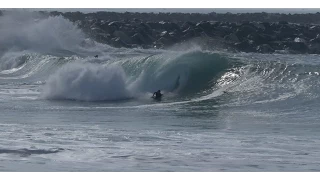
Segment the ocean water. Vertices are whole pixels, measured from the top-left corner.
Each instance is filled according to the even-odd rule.
[[[152,50],[116,48],[94,42],[72,23],[61,17],[40,18],[25,12],[17,12],[0,15],[0,171],[320,171],[319,77],[320,59],[318,55],[263,54],[233,53],[201,50],[197,45],[186,45],[185,50]],[[152,93],[160,88],[164,95],[160,102],[150,98]],[[93,58],[97,53],[100,58]]]

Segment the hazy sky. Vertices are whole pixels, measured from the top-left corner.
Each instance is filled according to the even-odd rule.
[[[38,11],[39,10],[60,11],[64,12],[69,11],[75,11],[86,12],[86,13],[90,12],[103,11],[124,12],[156,12],[154,13],[163,12],[174,12],[195,13],[208,13],[212,12],[223,13],[229,12],[234,13],[257,12],[279,13],[313,13],[320,12],[320,8],[316,9],[303,9],[285,8],[287,9],[281,8],[271,8],[267,9],[253,8],[241,8],[243,9],[237,8],[232,9],[228,8],[229,9],[221,8],[214,8],[216,9],[210,8],[200,8],[202,9],[196,8],[192,9],[174,8],[159,8],[155,9],[145,8],[129,8],[125,9],[107,8],[89,8],[85,9],[73,8],[63,8],[59,9],[53,8],[52,9],[46,8],[41,8],[39,9],[24,9],[27,10],[34,10]]]

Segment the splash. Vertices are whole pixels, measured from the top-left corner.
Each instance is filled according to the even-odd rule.
[[[113,65],[109,66],[103,66],[95,64],[81,63],[71,63],[66,65],[60,69],[48,79],[43,91],[42,97],[48,99],[67,99],[71,100],[94,101],[117,100],[124,99],[128,99],[133,96],[127,88],[126,81],[126,76],[123,70],[120,66]]]
[[[7,51],[32,50],[36,52],[45,53],[51,50],[58,49],[67,49],[71,50],[81,43],[85,38],[83,32],[79,29],[71,22],[67,20],[60,16],[58,17],[41,17],[40,14],[22,11],[12,11],[6,13],[2,16],[0,16],[0,40],[2,47],[5,47],[5,49],[0,49],[0,51]]]

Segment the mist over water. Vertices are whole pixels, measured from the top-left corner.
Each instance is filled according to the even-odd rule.
[[[62,17],[51,17],[44,19],[36,17],[31,13],[26,12],[22,11],[14,11],[12,12],[8,12],[4,15],[0,17],[1,28],[0,33],[0,40],[2,43],[3,48],[15,50],[29,50],[36,51],[40,53],[46,52],[57,49],[69,50],[74,48],[82,42],[84,38],[84,34],[71,22],[67,20]]]

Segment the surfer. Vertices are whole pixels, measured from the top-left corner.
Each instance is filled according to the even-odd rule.
[[[96,55],[93,57],[98,58],[98,55]]]
[[[159,90],[155,92],[154,92],[152,97],[156,99],[160,99],[161,98],[163,94],[162,95],[160,90]]]

